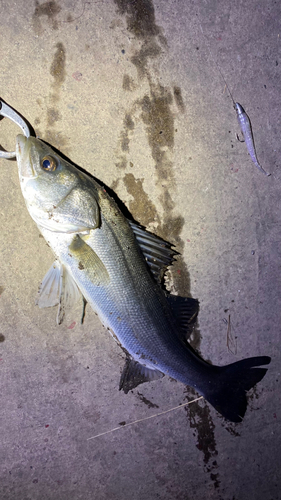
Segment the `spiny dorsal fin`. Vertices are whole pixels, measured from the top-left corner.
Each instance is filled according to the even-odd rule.
[[[161,283],[166,269],[174,260],[174,256],[178,253],[172,249],[172,245],[159,237],[147,231],[138,225],[130,221],[128,221],[135,235],[137,241],[147,263],[153,275],[157,282]]]

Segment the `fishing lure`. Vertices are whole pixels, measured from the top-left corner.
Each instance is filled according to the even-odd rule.
[[[234,109],[236,110],[238,122],[245,141],[239,141],[241,142],[245,142],[249,153],[252,160],[255,165],[261,172],[267,176],[270,176],[271,174],[266,172],[259,163],[257,157],[254,142],[252,129],[251,124],[249,117],[242,106],[237,102],[235,102],[231,92],[223,74],[208,45],[207,46],[211,56],[214,61],[223,80],[231,98],[233,103]],[[200,24],[200,28],[203,35],[206,39],[206,37],[203,30]]]
[[[238,102],[234,103],[236,111],[239,124],[249,153],[253,162],[260,171],[269,177],[271,174],[266,172],[263,168],[259,163],[257,159],[254,142],[251,124],[250,120],[247,114],[244,109]]]
[[[257,157],[254,142],[252,128],[251,123],[249,117],[242,106],[242,105],[237,102],[235,102],[231,92],[227,83],[217,63],[216,63],[220,73],[225,83],[227,89],[233,102],[234,108],[236,110],[238,122],[245,141],[239,141],[241,142],[245,142],[252,161],[255,165],[261,172],[267,176],[270,176],[271,174],[266,172],[263,168],[259,163]]]

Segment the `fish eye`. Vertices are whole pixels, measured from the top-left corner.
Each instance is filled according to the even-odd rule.
[[[43,170],[51,172],[51,171],[55,171],[57,167],[57,162],[55,158],[49,155],[44,157],[43,158],[41,161],[41,166],[43,169]]]

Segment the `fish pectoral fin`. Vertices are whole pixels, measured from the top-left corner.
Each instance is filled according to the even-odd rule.
[[[71,256],[76,263],[78,270],[89,278],[93,285],[97,286],[101,286],[106,285],[110,282],[110,278],[107,270],[105,266],[100,258],[96,253],[84,240],[84,238],[87,239],[87,236],[80,237],[79,235],[75,235],[72,240],[71,244],[69,246],[69,251]]]
[[[192,332],[192,327],[197,317],[199,310],[199,302],[197,299],[180,297],[181,296],[169,295],[167,299],[176,317],[179,326],[178,335],[184,342],[187,340]]]
[[[126,362],[121,375],[119,386],[119,390],[123,390],[126,394],[137,386],[142,383],[161,378],[165,375],[158,370],[154,370],[143,365],[133,359],[127,354]]]
[[[39,288],[36,304],[39,308],[50,307],[58,305],[57,324],[61,324],[65,315],[65,307],[72,307],[77,301],[80,298],[81,294],[75,282],[63,264],[56,260],[45,275]]]
[[[147,231],[140,226],[128,220],[129,223],[133,231],[138,244],[141,250],[149,268],[157,282],[161,282],[164,276],[167,267],[174,261],[174,256],[178,253],[172,249],[172,245],[161,238]]]

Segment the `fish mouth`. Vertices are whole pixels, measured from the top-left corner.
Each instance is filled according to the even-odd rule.
[[[31,138],[32,137],[28,138],[21,134],[16,136],[16,156],[18,165],[19,173],[22,177],[30,179],[35,178],[38,176],[34,170],[30,156]]]

